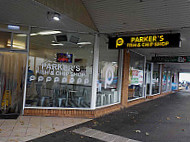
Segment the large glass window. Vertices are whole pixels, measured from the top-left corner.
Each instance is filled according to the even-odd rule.
[[[144,74],[144,56],[142,56],[136,53],[132,52],[130,52],[130,61],[129,78],[129,82],[128,97],[129,101],[131,99],[140,98],[138,97],[143,97],[144,94],[143,93]]]
[[[32,28],[32,31],[30,41],[30,47],[28,69],[27,93],[26,96],[26,107],[51,107],[80,108],[89,108],[91,101],[92,76],[93,60],[94,35],[71,33],[66,33],[61,31],[45,30],[37,28]]]
[[[19,114],[22,108],[23,100],[24,82],[26,67],[26,62],[27,54],[23,53],[2,52],[1,52],[0,53],[0,114],[5,114],[10,113]]]
[[[13,36],[13,43],[12,48],[14,49],[21,50],[25,50],[26,48],[26,39],[27,35],[25,34],[20,34],[14,33]]]
[[[11,32],[6,32],[0,31],[0,48],[10,48],[11,46]]]
[[[150,91],[151,79],[151,65],[152,64],[148,63],[146,65],[146,94],[149,95],[150,95]]]
[[[178,89],[177,85],[178,87],[177,82],[177,73],[175,72],[173,73],[172,74],[172,90],[177,90]]]
[[[167,91],[171,91],[171,73],[172,72],[168,71],[168,75],[167,84]]]
[[[108,50],[108,48],[106,42],[106,38],[101,37],[100,40],[100,46],[99,51],[100,49],[99,55],[99,59],[98,76],[97,93],[96,106],[100,106],[107,105],[119,102],[119,96],[120,92],[118,88],[119,88],[118,83],[118,58],[119,50]]]
[[[160,93],[160,68],[159,64],[154,63],[153,66],[153,72],[152,87],[152,94],[156,94]]]
[[[165,70],[163,71],[162,80],[162,92],[165,92],[167,89],[167,71]]]

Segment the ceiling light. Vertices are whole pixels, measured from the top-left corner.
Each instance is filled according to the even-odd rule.
[[[12,25],[8,25],[8,29],[13,30],[20,30],[20,26]]]
[[[117,64],[117,62],[112,62],[113,64]]]
[[[90,42],[80,42],[76,44],[80,45],[89,45],[93,43]]]
[[[50,45],[54,46],[64,46],[64,44],[60,43],[54,43]]]
[[[52,18],[52,19],[56,21],[60,21],[60,15],[57,13],[55,13]]]
[[[61,17],[59,13],[53,12],[49,12],[48,10],[47,15],[47,17],[49,21],[53,21],[52,20],[56,21],[60,21]]]
[[[39,32],[36,34],[43,35],[47,35],[58,34],[62,32],[60,31],[41,31],[43,32]]]
[[[36,36],[38,34],[36,33],[31,33],[30,36]]]
[[[22,37],[26,37],[28,35],[24,34],[18,34],[15,36]]]

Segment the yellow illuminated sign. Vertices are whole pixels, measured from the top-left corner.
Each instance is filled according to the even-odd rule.
[[[144,36],[130,37],[130,42],[129,44],[128,42],[126,46],[130,48],[133,47],[164,47],[168,45],[169,45],[169,41],[164,41],[165,39],[164,40],[164,35],[152,35],[150,36]]]
[[[115,49],[132,48],[143,48],[160,47],[180,47],[180,33],[173,33],[171,34],[165,34],[149,35],[131,36],[113,37],[109,38],[109,49]]]
[[[122,46],[124,42],[123,38],[118,38],[116,41],[116,48],[118,48],[118,46]]]

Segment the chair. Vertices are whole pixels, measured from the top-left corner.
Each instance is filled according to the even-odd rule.
[[[84,87],[82,90],[82,93],[81,90],[78,91],[74,97],[78,106],[79,106],[84,103],[86,97],[88,93],[86,89]]]
[[[68,106],[68,92],[65,88],[61,88],[60,91],[58,99],[58,107],[61,107],[62,105],[62,103],[64,100],[65,106]]]

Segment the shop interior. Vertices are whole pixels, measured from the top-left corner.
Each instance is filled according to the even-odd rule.
[[[66,33],[62,31],[51,30],[47,30],[36,28],[32,28],[31,36],[30,41],[29,62],[28,69],[28,76],[26,98],[26,107],[69,107],[73,108],[76,107],[89,108],[91,99],[92,77],[93,60],[93,56],[94,36],[92,35],[73,33]]]

